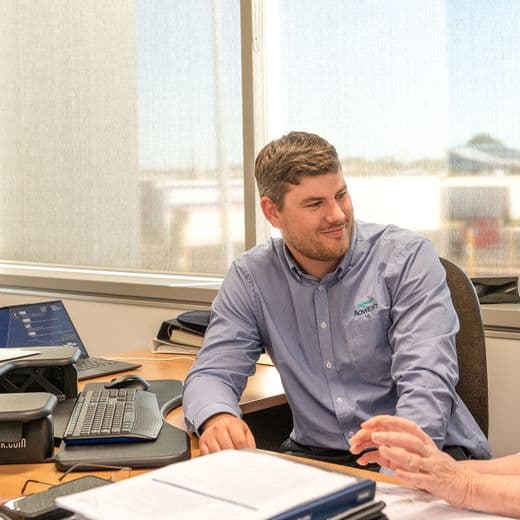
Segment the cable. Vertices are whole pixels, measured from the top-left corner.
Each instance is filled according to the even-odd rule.
[[[129,357],[120,357],[110,356],[110,359],[126,361],[124,360],[141,361],[173,361],[181,359],[187,359],[193,362],[195,359],[194,355],[193,357],[185,356],[181,356],[172,357],[164,358],[163,357],[157,358],[151,358]]]
[[[182,394],[179,394],[163,404],[160,410],[164,418],[171,410],[182,405]]]

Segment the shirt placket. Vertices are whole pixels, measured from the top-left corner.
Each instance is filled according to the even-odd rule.
[[[340,424],[344,424],[349,416],[348,403],[346,397],[344,386],[342,384],[335,364],[332,345],[332,337],[330,323],[329,301],[327,291],[327,286],[322,282],[316,284],[314,296],[314,303],[316,319],[318,330],[318,340],[324,366],[324,370],[328,387],[336,416]]]

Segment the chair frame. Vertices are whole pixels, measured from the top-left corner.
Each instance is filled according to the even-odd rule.
[[[447,259],[439,258],[446,272],[446,280],[451,293],[452,301],[460,323],[460,329],[456,336],[456,345],[459,368],[459,381],[456,387],[456,391],[470,411],[483,432],[487,438],[489,424],[487,368],[485,336],[480,306],[476,291],[469,277],[460,267]]]

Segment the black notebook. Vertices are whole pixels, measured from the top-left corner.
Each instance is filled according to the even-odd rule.
[[[62,301],[53,301],[12,306],[0,308],[0,348],[10,347],[39,349],[51,346],[61,346],[70,345],[78,347],[81,353],[80,358],[75,364],[79,380],[131,370],[139,367],[142,365],[121,361],[90,357]]]
[[[209,324],[210,318],[210,311],[202,311],[197,310],[193,311],[187,311],[182,313],[178,315],[176,319],[180,327],[184,328],[186,330],[202,336],[204,335]]]

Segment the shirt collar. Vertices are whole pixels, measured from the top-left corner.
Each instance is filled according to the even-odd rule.
[[[282,250],[289,269],[294,277],[299,281],[301,281],[301,279],[305,274],[298,265],[294,259],[287,246],[286,245],[284,240],[282,238]]]
[[[340,280],[347,272],[352,260],[355,250],[357,246],[358,234],[358,228],[357,223],[358,222],[354,221],[353,230],[350,245],[348,250],[341,260],[336,269],[332,275],[332,280]]]

